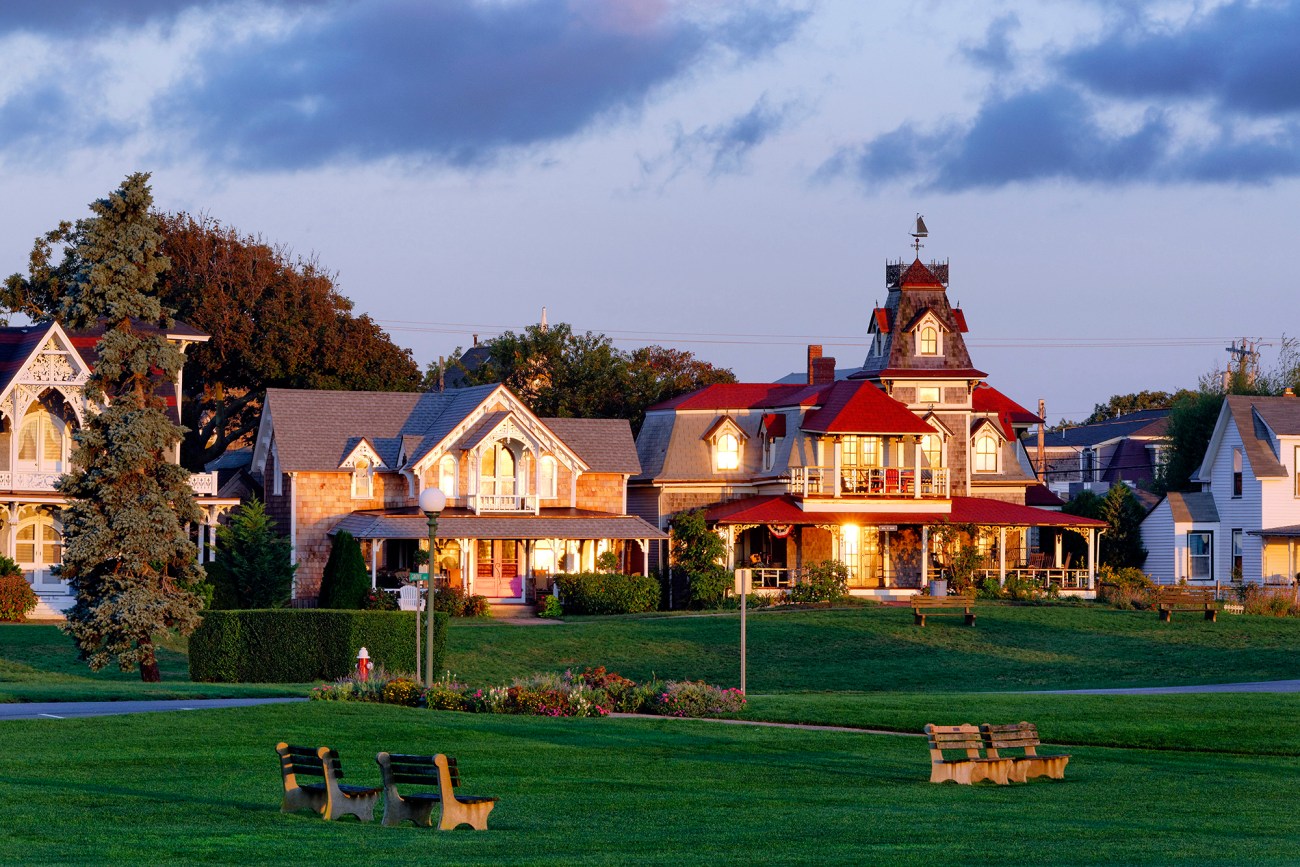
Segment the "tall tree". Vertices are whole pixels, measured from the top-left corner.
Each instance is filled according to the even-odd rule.
[[[266,512],[263,504],[254,497],[234,513],[228,522],[217,527],[217,560],[208,567],[209,582],[214,585],[214,603],[219,596],[220,604],[212,607],[241,608],[270,608],[288,605],[297,564],[292,562],[290,540],[276,532],[274,519]]]
[[[1111,396],[1106,404],[1095,404],[1093,413],[1084,420],[1083,424],[1091,424],[1106,421],[1115,417],[1143,410],[1160,409],[1169,409],[1178,398],[1191,393],[1186,389],[1181,389],[1176,392],[1146,390],[1139,392]]]
[[[407,349],[399,348],[369,316],[353,314],[352,302],[338,291],[334,279],[314,259],[297,257],[285,248],[243,233],[208,216],[178,213],[159,216],[160,246],[172,266],[158,278],[158,296],[175,316],[212,336],[208,342],[191,346],[183,383],[182,420],[193,433],[183,443],[183,463],[196,470],[231,447],[247,444],[255,433],[266,387],[378,390],[415,390],[420,383],[419,369]],[[15,274],[6,281],[0,301],[7,310],[45,320],[59,310],[69,280],[62,265],[52,265],[52,248],[71,227],[65,224],[35,242],[27,278]]]
[[[143,681],[160,681],[154,637],[171,628],[188,634],[198,623],[201,599],[192,591],[204,578],[184,526],[201,518],[184,468],[168,462],[184,430],[171,419],[157,390],[162,377],[174,380],[183,362],[183,354],[163,336],[172,323],[156,294],[156,280],[166,267],[146,173],[128,175],[121,188],[90,206],[94,216],[81,220],[54,239],[68,244],[58,272],[66,278],[58,311],[59,318],[73,330],[105,329],[97,345],[98,361],[85,389],[88,399],[102,405],[76,434],[71,471],[60,479],[58,487],[70,500],[62,512],[64,543],[61,577],[68,578],[76,599],[62,628],[76,640],[81,657],[96,671],[114,660],[123,671],[139,668]]]
[[[1141,568],[1146,559],[1148,553],[1141,541],[1140,526],[1146,513],[1134,494],[1127,485],[1121,483],[1113,485],[1102,500],[1098,517],[1107,522],[1108,526],[1100,541],[1099,559],[1101,564],[1115,568]]]

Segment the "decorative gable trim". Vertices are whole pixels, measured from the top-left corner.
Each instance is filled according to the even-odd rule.
[[[701,439],[711,442],[716,442],[717,438],[725,433],[730,433],[736,436],[742,441],[748,440],[748,436],[735,420],[728,415],[722,415],[702,435]]]
[[[1000,444],[1005,444],[1008,440],[1005,433],[997,423],[987,418],[978,418],[972,421],[971,432],[972,439],[978,436],[986,428],[996,437]]]
[[[353,470],[364,461],[369,468],[386,470],[390,468],[382,460],[375,449],[366,438],[364,436],[339,464],[339,469]]]
[[[921,416],[921,420],[929,425],[945,438],[951,438],[954,432],[945,425],[935,412],[927,412]]]
[[[32,403],[47,389],[51,388],[61,393],[76,415],[78,423],[84,425],[88,407],[84,395],[84,386],[91,373],[90,366],[77,351],[72,341],[59,323],[51,321],[47,331],[36,347],[20,365],[17,372],[0,393],[0,405],[6,413],[13,412],[15,423],[20,420]]]

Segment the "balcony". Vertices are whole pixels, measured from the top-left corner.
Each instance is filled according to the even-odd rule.
[[[18,471],[19,472],[3,471],[0,474],[0,490],[9,491],[56,492],[56,486],[63,473],[57,473]],[[218,489],[217,472],[195,473],[190,476],[190,485],[196,495],[216,496]]]
[[[788,488],[789,493],[804,497],[827,498],[834,497],[855,498],[870,497],[893,498],[904,497],[945,498],[949,497],[949,471],[945,468],[924,468],[920,469],[889,467],[841,467],[838,474],[838,495],[836,483],[836,470],[832,467],[811,466],[791,468]],[[919,492],[917,487],[919,471]]]
[[[531,513],[536,511],[537,500],[535,495],[511,494],[494,494],[478,493],[467,495],[467,506],[477,514],[507,512],[524,512]]]

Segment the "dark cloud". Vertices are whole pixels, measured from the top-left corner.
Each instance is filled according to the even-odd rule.
[[[1300,111],[1300,3],[1250,3],[1237,0],[1196,18],[1181,28],[1150,24],[1117,28],[1095,43],[1063,54],[1057,67],[1067,77],[1097,93],[1125,99],[1211,99],[1217,111],[1257,117]]]
[[[109,0],[3,0],[0,4],[0,34],[15,31],[35,32],[48,35],[75,34],[112,27],[133,27],[149,22],[170,21],[189,9],[236,5],[237,0],[127,0],[120,2]],[[324,5],[335,0],[266,0],[259,5],[266,7],[295,7]]]
[[[748,111],[722,124],[700,127],[689,133],[679,129],[675,136],[672,151],[662,157],[642,162],[645,174],[653,174],[668,166],[670,180],[692,165],[708,165],[707,174],[714,178],[743,171],[749,154],[765,141],[788,126],[792,120],[804,110],[802,102],[792,101],[774,107],[765,94]]]
[[[612,20],[600,4],[553,0],[498,4],[453,0],[436,3],[369,0],[335,10],[273,42],[261,41],[203,56],[204,80],[171,93],[159,115],[191,135],[195,145],[220,162],[263,168],[299,168],[345,159],[365,160],[407,155],[468,165],[490,159],[503,149],[570,137],[604,117],[639,108],[655,89],[678,79],[718,52],[740,59],[755,57],[790,39],[806,14],[770,6],[734,6],[724,17],[706,24],[668,15]]]
[[[1019,19],[1013,12],[993,20],[988,26],[983,43],[965,43],[960,49],[963,56],[972,63],[995,72],[1008,72],[1014,67],[1010,35],[1021,26]]]

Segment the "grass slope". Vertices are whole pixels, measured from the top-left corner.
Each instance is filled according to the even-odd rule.
[[[716,863],[1123,863],[1265,864],[1293,862],[1300,821],[1293,808],[1293,784],[1300,760],[1075,747],[1066,780],[1010,787],[930,785],[926,749],[918,738],[813,732],[666,720],[576,720],[471,716],[379,706],[314,704],[100,719],[4,723],[6,759],[0,769],[0,859],[9,862],[305,862],[392,863],[417,859],[473,864]],[[352,783],[378,780],[372,756],[380,749],[457,754],[469,792],[501,797],[488,834],[322,822],[307,812],[285,817],[278,812],[280,782],[271,746],[279,739],[336,746]]]

